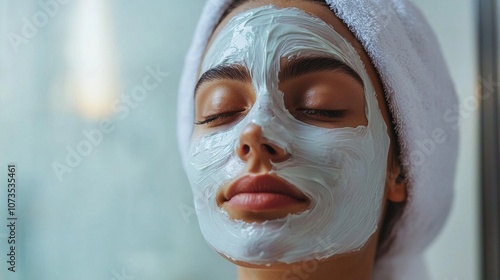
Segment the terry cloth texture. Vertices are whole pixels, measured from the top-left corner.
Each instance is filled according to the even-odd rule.
[[[435,35],[419,10],[408,0],[326,0],[332,11],[343,21],[362,44],[379,73],[393,118],[401,152],[401,158],[408,188],[408,202],[404,213],[395,226],[392,235],[394,239],[388,252],[379,259],[375,265],[373,279],[380,280],[424,280],[429,278],[422,257],[422,252],[435,237],[443,226],[451,206],[458,145],[458,130],[455,119],[448,114],[458,103],[455,90]],[[194,121],[194,89],[198,76],[198,70],[203,52],[216,25],[232,0],[207,0],[186,59],[178,97],[178,139],[180,151],[185,164]]]

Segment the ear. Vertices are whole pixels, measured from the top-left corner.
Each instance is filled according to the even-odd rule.
[[[405,177],[399,164],[395,164],[390,168],[388,169],[386,179],[386,183],[387,199],[392,202],[396,203],[405,201],[407,197],[407,190]]]

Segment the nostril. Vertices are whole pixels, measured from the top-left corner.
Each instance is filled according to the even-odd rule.
[[[242,147],[242,151],[243,149],[244,154],[248,154],[250,151],[250,147],[246,144],[245,143]]]
[[[275,149],[269,145],[265,144],[264,145],[265,148],[269,154],[274,155],[277,153]]]

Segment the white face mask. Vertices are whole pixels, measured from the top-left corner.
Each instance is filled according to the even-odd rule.
[[[196,137],[192,141],[189,154],[188,175],[193,190],[199,223],[203,234],[209,244],[216,250],[231,259],[256,264],[291,263],[313,259],[322,259],[338,254],[360,250],[376,230],[382,209],[389,142],[385,123],[380,111],[372,84],[355,49],[327,23],[296,8],[279,9],[272,6],[265,6],[247,11],[235,17],[220,31],[207,53],[202,66],[202,73],[219,65],[240,64],[249,69],[257,99],[246,116],[232,125],[217,132]],[[367,126],[336,128],[325,128],[309,125],[295,119],[284,106],[283,93],[278,90],[278,76],[281,58],[289,58],[299,56],[332,57],[345,63],[357,72],[363,80],[365,91]],[[245,164],[235,153],[242,130],[250,124],[261,125],[263,137],[284,149],[292,156],[286,161],[272,164],[272,173],[291,183],[310,198],[310,207],[303,212],[260,223],[251,223],[239,220],[232,220],[225,211],[216,205],[216,194],[223,183],[233,180],[242,175]]]

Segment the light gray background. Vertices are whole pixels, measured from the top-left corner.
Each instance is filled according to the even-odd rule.
[[[138,280],[179,279],[235,279],[235,268],[211,250],[201,236],[193,210],[190,189],[180,164],[175,137],[176,95],[183,60],[204,0],[166,1],[97,0],[108,7],[104,14],[82,12],[81,5],[95,0],[59,0],[57,12],[47,16],[47,21],[27,38],[22,32],[26,20],[31,22],[44,11],[38,1],[16,1],[0,0],[0,182],[6,182],[7,164],[14,161],[18,165],[17,210],[17,273],[8,272],[4,261],[0,261],[0,279],[67,279],[134,279]],[[442,233],[425,255],[434,279],[479,279],[478,243],[477,108],[468,106],[461,119],[461,150],[453,212]],[[76,53],[70,50],[75,45],[81,47],[79,57],[92,65],[108,65],[115,75],[110,77],[117,84],[111,84],[112,100],[129,95],[148,73],[146,67],[158,68],[170,74],[124,117],[108,114],[115,126],[114,132],[104,133],[102,138],[82,160],[59,180],[52,166],[54,162],[64,163],[69,149],[76,149],[86,138],[82,131],[99,130],[99,122],[106,117],[89,118],[85,110],[78,109],[79,88],[70,77],[75,65],[69,58]],[[463,103],[474,97],[476,78],[474,8],[472,0],[439,1],[415,0],[435,28]],[[2,187],[0,193],[0,260],[4,260],[7,248],[6,209],[6,188]],[[99,59],[84,56],[94,52],[93,45],[100,46],[105,55]],[[14,33],[27,40],[16,49],[11,42]],[[97,25],[85,24],[85,19],[97,19]],[[89,27],[82,31],[77,24]]]

